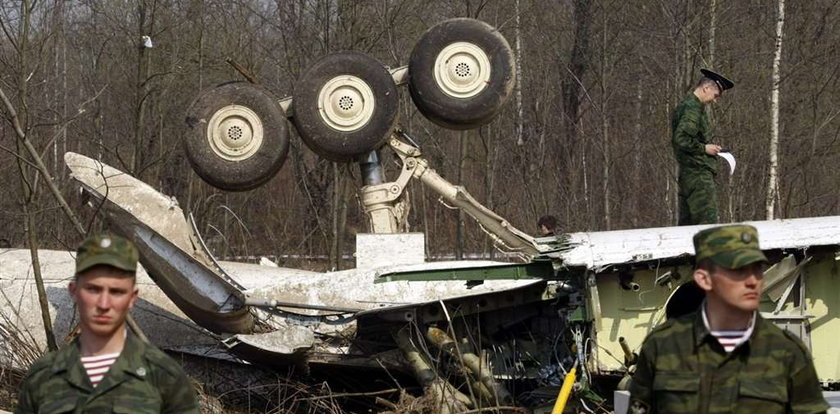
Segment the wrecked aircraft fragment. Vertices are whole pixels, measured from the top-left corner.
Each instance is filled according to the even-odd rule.
[[[333,272],[328,275],[254,265],[240,264],[234,267],[215,261],[201,246],[201,240],[186,220],[175,202],[132,177],[97,161],[77,154],[67,153],[65,160],[73,175],[95,199],[94,204],[115,231],[137,240],[142,263],[151,277],[180,309],[196,323],[213,332],[231,334],[223,341],[233,354],[252,361],[261,360],[276,367],[291,363],[368,365],[373,368],[382,368],[370,355],[395,350],[392,331],[407,323],[446,321],[443,315],[448,312],[461,317],[472,314],[498,312],[498,318],[509,323],[503,311],[528,305],[538,307],[550,304],[557,296],[544,280],[525,275],[529,280],[509,280],[489,281],[476,286],[468,286],[462,281],[373,283],[381,275],[431,271],[456,271],[460,268],[493,272],[510,265],[505,263],[480,261],[398,264],[398,258],[391,258],[391,266]],[[237,279],[236,273],[246,273],[261,273],[261,285],[248,287]]]

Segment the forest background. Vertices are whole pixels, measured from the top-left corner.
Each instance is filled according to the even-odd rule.
[[[471,131],[449,131],[429,122],[414,108],[406,88],[400,88],[400,123],[421,145],[425,156],[442,176],[467,188],[477,199],[523,230],[536,233],[536,219],[545,213],[557,216],[565,233],[676,225],[676,168],[670,144],[670,112],[699,79],[699,68],[712,68],[737,83],[710,111],[716,142],[733,150],[739,167],[731,178],[722,163],[718,176],[721,222],[840,214],[840,48],[840,8],[837,0],[815,0],[785,4],[782,0],[165,0],[0,0],[0,85],[11,105],[0,108],[0,244],[71,250],[82,238],[50,193],[12,122],[10,107],[16,108],[21,130],[88,231],[101,229],[83,201],[62,160],[65,150],[88,155],[134,175],[178,201],[185,212],[192,213],[215,255],[224,258],[269,256],[283,263],[324,268],[351,268],[355,234],[369,230],[356,194],[361,185],[359,167],[320,159],[293,133],[289,158],[277,177],[256,190],[241,193],[221,192],[202,182],[189,166],[182,144],[186,108],[202,89],[243,77],[226,62],[228,58],[251,70],[260,82],[279,97],[292,96],[298,79],[312,61],[332,51],[353,50],[370,54],[390,68],[407,64],[414,43],[427,28],[450,17],[476,17],[500,29],[516,53],[518,82],[514,93],[497,119]],[[435,194],[414,183],[409,189],[411,230],[426,232],[429,257],[493,256],[489,239],[471,219],[442,205]],[[389,179],[398,176],[393,157],[385,156]],[[141,48],[141,36],[151,36],[153,48]]]

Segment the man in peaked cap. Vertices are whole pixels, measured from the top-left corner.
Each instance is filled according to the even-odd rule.
[[[763,285],[763,269],[767,259],[760,249],[756,228],[746,225],[729,225],[702,230],[694,236],[696,267],[693,274],[694,281],[705,293],[705,300],[697,311],[668,321],[652,330],[643,343],[631,385],[631,413],[824,413],[829,407],[823,396],[809,351],[798,338],[763,319],[758,311]]]
[[[705,110],[705,105],[717,102],[723,92],[733,87],[735,83],[710,70],[701,69],[702,79],[698,82],[693,91],[686,96],[675,109],[672,115],[672,146],[679,169],[678,175],[679,225],[710,224],[718,222],[715,176],[717,171],[717,155],[722,149],[720,145],[712,143],[709,125]]]
[[[176,362],[155,347],[140,340],[128,332],[125,320],[138,295],[135,277],[139,252],[129,240],[115,235],[103,234],[87,238],[77,250],[75,275],[69,285],[69,292],[78,310],[80,334],[74,341],[58,351],[45,355],[32,365],[21,388],[16,413],[68,412],[81,413],[141,412],[170,413],[199,413],[194,390],[187,377]]]

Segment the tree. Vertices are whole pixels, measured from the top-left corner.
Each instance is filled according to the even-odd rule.
[[[766,220],[771,220],[775,218],[775,209],[778,196],[778,175],[779,119],[779,100],[780,78],[780,71],[782,51],[783,29],[785,17],[785,9],[784,0],[778,0],[778,15],[776,23],[775,48],[773,63],[773,70],[771,92],[771,129],[769,151],[770,165],[769,163],[768,181],[766,193],[765,216]]]

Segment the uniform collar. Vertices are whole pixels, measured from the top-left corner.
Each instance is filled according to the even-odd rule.
[[[705,324],[703,320],[703,309],[705,305],[705,301],[703,301],[700,307],[695,313],[694,316],[693,326],[694,330],[694,343],[695,347],[699,347],[703,343],[707,337],[711,335]]]
[[[89,392],[93,387],[81,363],[81,356],[79,339],[77,336],[71,343],[57,353],[52,366],[52,374],[62,376],[73,385]]]
[[[95,390],[97,394],[112,388],[132,376],[145,381],[150,371],[144,357],[145,349],[145,344],[133,335],[128,334],[122,351],[101,382]],[[89,390],[93,389],[81,362],[81,356],[79,338],[77,337],[67,347],[58,353],[52,367],[53,375],[59,375],[63,373],[65,378],[74,385],[83,389]]]
[[[700,346],[706,339],[708,337],[714,338],[709,329],[708,326],[705,315],[705,299],[701,304],[699,308],[695,313],[694,322],[694,337],[695,341],[694,343],[695,347]],[[762,319],[758,313],[758,311],[753,311],[753,319],[749,329],[749,339],[755,338],[757,330],[759,330]]]
[[[120,355],[104,378],[102,383],[97,387],[97,392],[100,388],[105,390],[131,377],[135,377],[144,381],[149,373],[149,367],[144,358],[145,344],[133,335],[128,335],[123,349]]]
[[[697,106],[701,106],[703,105],[698,96],[697,96],[693,91],[689,93],[690,101],[692,103],[696,105]]]

